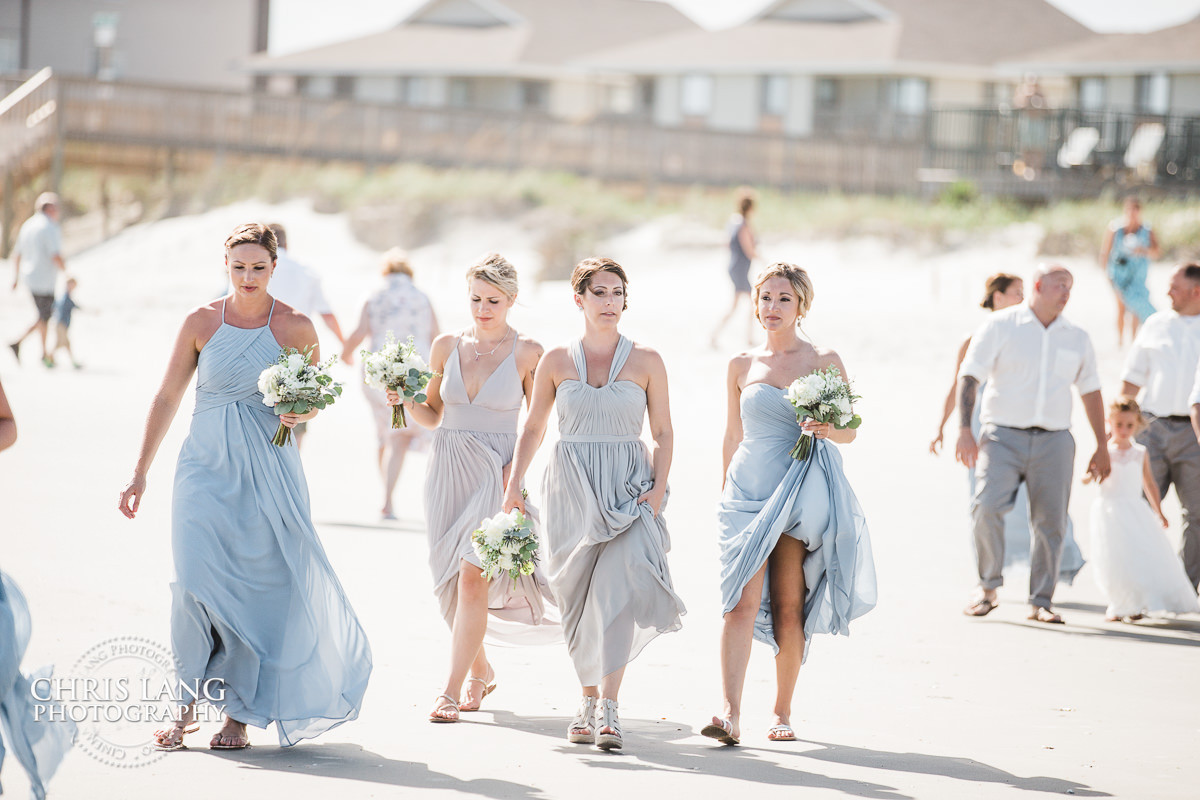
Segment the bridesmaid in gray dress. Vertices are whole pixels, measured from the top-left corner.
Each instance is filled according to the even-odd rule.
[[[741,697],[753,638],[774,648],[777,686],[773,724],[766,737],[773,741],[795,741],[790,717],[793,695],[809,639],[815,633],[848,633],[850,621],[875,607],[875,577],[868,533],[862,511],[845,477],[837,446],[852,443],[857,431],[808,420],[800,424],[787,397],[787,387],[797,378],[834,365],[846,377],[845,367],[835,351],[817,348],[798,336],[797,329],[811,305],[813,292],[810,277],[800,267],[776,262],[759,275],[754,292],[755,315],[768,335],[765,346],[735,356],[729,363],[727,425],[723,453],[726,470],[719,513],[722,599],[724,614],[721,653],[725,716],[715,717],[700,733],[729,745],[740,742]],[[810,458],[800,462],[789,455],[803,429],[816,439]]]
[[[162,384],[152,403],[134,476],[120,496],[119,510],[132,520],[146,491],[146,476],[194,372],[197,376],[195,412],[177,464],[172,507],[172,547],[176,580],[172,584],[171,637],[182,692],[214,687],[199,697],[224,708],[226,723],[209,744],[214,749],[238,749],[248,746],[246,723],[263,728],[274,721],[281,745],[289,746],[357,717],[373,663],[367,639],[328,560],[311,521],[308,491],[296,446],[275,447],[270,441],[280,422],[291,428],[317,413],[274,415],[257,389],[258,374],[278,358],[281,347],[314,348],[313,359],[319,359],[315,329],[309,319],[266,293],[275,262],[276,239],[267,227],[253,222],[237,228],[224,244],[232,294],[190,312],[180,331]],[[194,701],[181,706],[176,724],[155,734],[156,744],[163,750],[181,749],[184,735],[193,731]]]
[[[489,254],[466,272],[473,326],[467,333],[441,335],[432,345],[431,368],[437,374],[428,385],[426,403],[405,402],[407,413],[422,426],[436,428],[427,469],[425,500],[430,565],[442,615],[452,630],[450,672],[443,691],[430,714],[430,722],[457,723],[460,711],[477,711],[484,697],[495,689],[494,672],[483,647],[485,637],[509,645],[561,641],[561,629],[552,611],[547,610],[550,592],[540,569],[515,581],[505,576],[485,580],[470,538],[483,519],[498,514],[515,443],[520,405],[532,394],[535,368],[543,352],[541,345],[511,329],[506,319],[518,293],[517,271],[499,254]],[[398,393],[388,392],[389,405],[400,401]],[[468,684],[466,697],[459,699],[465,679]]]
[[[503,502],[504,509],[524,508],[520,490],[526,472],[542,440],[552,407],[557,405],[559,437],[542,483],[548,580],[563,618],[564,635],[584,694],[579,711],[567,730],[568,740],[614,750],[623,746],[617,699],[626,665],[657,635],[680,629],[684,606],[673,587],[667,561],[669,538],[662,516],[673,446],[665,367],[659,354],[620,335],[618,324],[626,304],[627,278],[622,268],[610,259],[587,259],[575,267],[572,277],[576,306],[583,312],[585,331],[582,339],[548,352],[538,370],[530,412],[519,439]],[[639,437],[646,417],[655,444],[651,454]]]

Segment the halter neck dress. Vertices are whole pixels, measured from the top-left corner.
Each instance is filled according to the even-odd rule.
[[[667,557],[671,541],[661,513],[656,519],[648,504],[638,504],[638,498],[653,487],[653,472],[648,450],[640,438],[647,401],[645,391],[635,382],[617,379],[633,347],[631,340],[621,336],[604,386],[594,387],[587,383],[587,367],[581,341],[571,343],[569,350],[579,378],[560,381],[556,394],[560,436],[543,479],[548,578],[563,618],[564,635],[581,685],[591,686],[634,659],[657,635],[679,630],[685,607],[673,588]]]
[[[461,373],[458,342],[445,364],[441,387],[443,418],[432,439],[424,496],[429,546],[429,561],[440,609],[447,624],[453,627],[461,561],[482,568],[470,538],[482,520],[501,512],[503,469],[513,458],[517,435],[517,425],[524,391],[516,363],[516,336],[510,354],[491,372],[473,399],[469,398]],[[490,581],[488,602],[489,616],[486,641],[504,644],[535,644],[561,641],[561,632],[546,579],[540,567],[532,574],[515,580],[501,575]],[[530,515],[536,519],[536,511],[527,505]]]
[[[226,323],[222,304],[222,324],[199,353],[195,411],[176,468],[172,512],[174,571],[171,637],[180,681],[188,688],[213,678],[223,683],[225,713],[233,719],[260,727],[276,722],[280,745],[289,746],[357,717],[372,667],[371,652],[365,634],[329,562],[310,517],[309,493],[296,446],[277,447],[270,442],[279,422],[256,387],[260,372],[278,359],[281,347],[269,328],[274,302],[266,326],[244,330]]]

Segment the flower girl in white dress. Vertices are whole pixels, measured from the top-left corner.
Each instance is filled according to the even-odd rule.
[[[1108,600],[1107,621],[1138,620],[1147,612],[1200,612],[1197,595],[1186,575],[1181,561],[1159,528],[1167,528],[1168,522],[1161,509],[1159,491],[1153,477],[1145,448],[1132,439],[1144,423],[1138,404],[1132,398],[1121,398],[1110,404],[1108,416],[1112,473],[1100,486],[1100,491],[1091,508],[1092,555],[1098,585]]]

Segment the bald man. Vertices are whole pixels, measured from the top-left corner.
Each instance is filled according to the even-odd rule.
[[[1111,470],[1106,443],[1103,406],[1094,349],[1087,333],[1062,316],[1073,286],[1073,275],[1061,265],[1039,265],[1028,305],[1015,306],[992,315],[973,336],[961,367],[958,393],[961,427],[955,455],[961,463],[976,467],[976,488],[971,507],[977,555],[979,593],[963,613],[981,618],[997,607],[997,588],[1003,584],[1004,517],[1011,509],[1022,481],[1028,490],[1033,537],[1029,590],[1030,620],[1061,624],[1062,620],[1051,608],[1066,530],[1075,445],[1071,432],[1072,386],[1080,393],[1097,444],[1087,471],[1096,480],[1104,480]],[[977,443],[969,426],[980,382],[988,384],[982,398],[980,439]]]

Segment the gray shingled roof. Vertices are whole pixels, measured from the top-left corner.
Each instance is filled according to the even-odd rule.
[[[671,5],[653,0],[488,0],[488,6],[501,5],[522,21],[515,24],[476,28],[434,24],[403,22],[388,31],[282,56],[259,56],[247,61],[247,69],[254,73],[315,74],[395,74],[399,71],[451,74],[530,74],[559,69],[583,53],[681,30],[698,29],[697,25]]]
[[[714,71],[833,70],[858,72],[935,71],[953,68],[958,71],[989,68],[998,61],[1036,47],[1045,47],[1095,36],[1092,31],[1043,0],[874,0],[869,4],[889,11],[888,19],[847,22],[804,22],[770,19],[774,4],[741,26],[714,31],[696,30],[679,32],[585,56],[579,61],[594,68],[658,72]]]
[[[1056,47],[1032,51],[1008,60],[1005,65],[1019,70],[1076,75],[1125,73],[1129,74],[1165,70],[1171,71],[1190,70],[1200,71],[1200,17],[1180,25],[1147,33],[1125,34],[1097,34],[1083,41]]]

